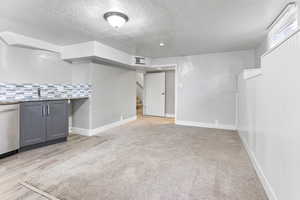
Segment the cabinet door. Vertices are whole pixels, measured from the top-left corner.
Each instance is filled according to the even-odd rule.
[[[68,104],[67,100],[63,100],[61,101],[50,101],[46,102],[46,111],[47,115],[46,126],[47,127],[46,132],[46,137],[47,141],[62,138],[67,137],[68,133]]]
[[[46,141],[46,125],[45,116],[44,103],[42,102],[29,102],[27,103],[23,103],[21,104],[20,113],[20,146],[23,147],[30,145],[41,143]]]

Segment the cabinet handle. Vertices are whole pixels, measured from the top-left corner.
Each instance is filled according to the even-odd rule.
[[[41,109],[41,115],[44,116],[44,106],[42,106]]]
[[[47,114],[49,117],[50,113],[50,107],[48,103],[47,105]]]

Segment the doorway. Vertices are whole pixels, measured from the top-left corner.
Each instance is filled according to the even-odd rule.
[[[154,73],[146,73],[145,78],[145,102],[144,109],[145,107],[144,114],[147,115],[152,116],[165,117],[165,72],[156,72]]]
[[[136,110],[137,116],[138,118],[142,118],[143,116],[144,93],[144,72],[137,72],[136,75]]]
[[[145,80],[144,85],[144,115],[149,116],[165,117],[170,118],[175,118],[175,70],[166,70],[164,71],[159,71],[149,72],[145,73],[144,80]]]

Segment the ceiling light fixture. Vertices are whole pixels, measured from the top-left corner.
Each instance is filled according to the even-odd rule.
[[[113,27],[115,28],[119,28],[123,26],[129,19],[129,17],[123,13],[119,12],[108,12],[103,15],[103,16],[106,21]]]
[[[160,42],[159,46],[162,47],[166,46],[165,45],[165,43],[161,42]]]

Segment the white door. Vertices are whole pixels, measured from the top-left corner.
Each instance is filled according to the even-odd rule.
[[[145,110],[144,115],[159,116],[164,117],[165,115],[165,72],[162,72],[158,73],[147,73],[145,76]]]

